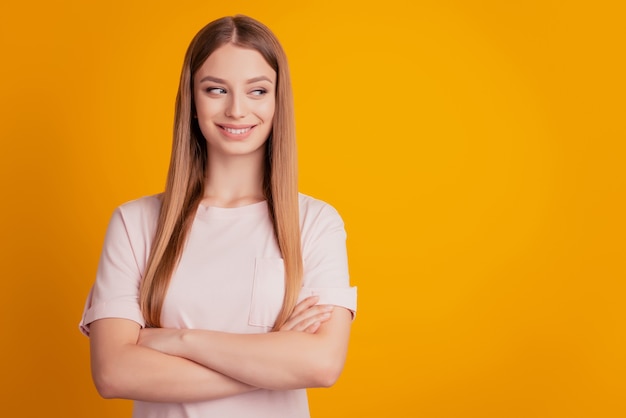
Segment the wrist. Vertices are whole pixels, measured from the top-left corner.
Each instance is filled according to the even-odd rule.
[[[181,357],[187,358],[187,352],[186,348],[191,345],[191,341],[193,337],[191,330],[187,329],[179,329],[176,334],[176,338],[174,340],[173,353],[171,354]]]

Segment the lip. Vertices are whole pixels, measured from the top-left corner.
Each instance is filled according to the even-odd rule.
[[[216,124],[222,134],[226,137],[232,139],[241,140],[245,139],[250,136],[254,129],[258,125],[245,124],[247,125],[225,124]],[[232,132],[234,131],[244,131],[242,132]]]

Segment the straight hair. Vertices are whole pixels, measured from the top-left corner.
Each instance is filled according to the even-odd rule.
[[[285,279],[285,290],[282,307],[275,321],[273,330],[278,330],[290,316],[295,306],[302,285],[303,265],[301,247],[297,177],[297,159],[292,89],[286,55],[276,37],[264,24],[246,16],[238,15],[233,17],[226,17],[213,21],[198,32],[189,45],[184,60],[176,101],[172,151],[165,190],[161,197],[162,203],[158,222],[145,273],[140,285],[140,306],[147,327],[160,327],[162,306],[173,273],[179,261],[199,204],[203,197],[207,166],[207,144],[195,119],[194,86],[194,75],[210,55],[218,48],[229,43],[233,45],[258,51],[277,73],[276,105],[271,132],[266,144],[263,187],[275,236],[284,262]]]

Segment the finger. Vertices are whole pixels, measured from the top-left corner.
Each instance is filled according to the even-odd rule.
[[[304,312],[315,306],[315,305],[319,300],[319,296],[315,295],[306,298],[297,304],[292,313],[288,319],[279,330],[286,331],[291,329],[294,325],[298,323],[300,315]]]
[[[316,305],[310,307],[304,311],[297,315],[291,317],[284,325],[280,330],[284,331],[292,330],[301,331],[307,328],[310,324],[316,320],[315,316],[319,316],[332,311],[334,306],[330,305]]]
[[[319,296],[315,295],[306,298],[296,305],[292,314],[291,317],[293,317],[299,314],[309,308],[315,305],[319,300]]]
[[[306,331],[308,328],[317,323],[321,323],[320,324],[329,320],[331,316],[331,312],[324,312],[316,315],[305,318],[299,322],[294,326],[292,330],[297,331]]]
[[[318,330],[321,325],[322,324],[318,321],[316,321],[306,329],[303,331],[307,333],[314,334]]]

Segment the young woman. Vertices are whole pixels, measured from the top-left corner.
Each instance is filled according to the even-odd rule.
[[[135,399],[133,417],[309,417],[305,388],[332,386],[343,368],[351,323],[356,307],[356,290],[349,285],[343,221],[331,206],[297,192],[295,137],[292,95],[286,56],[274,35],[263,24],[244,16],[220,18],[206,26],[193,39],[186,54],[177,97],[173,148],[165,193],[143,198],[122,205],[114,212],[107,232],[96,279],[86,304],[80,329],[90,337],[92,375],[102,397]]]

